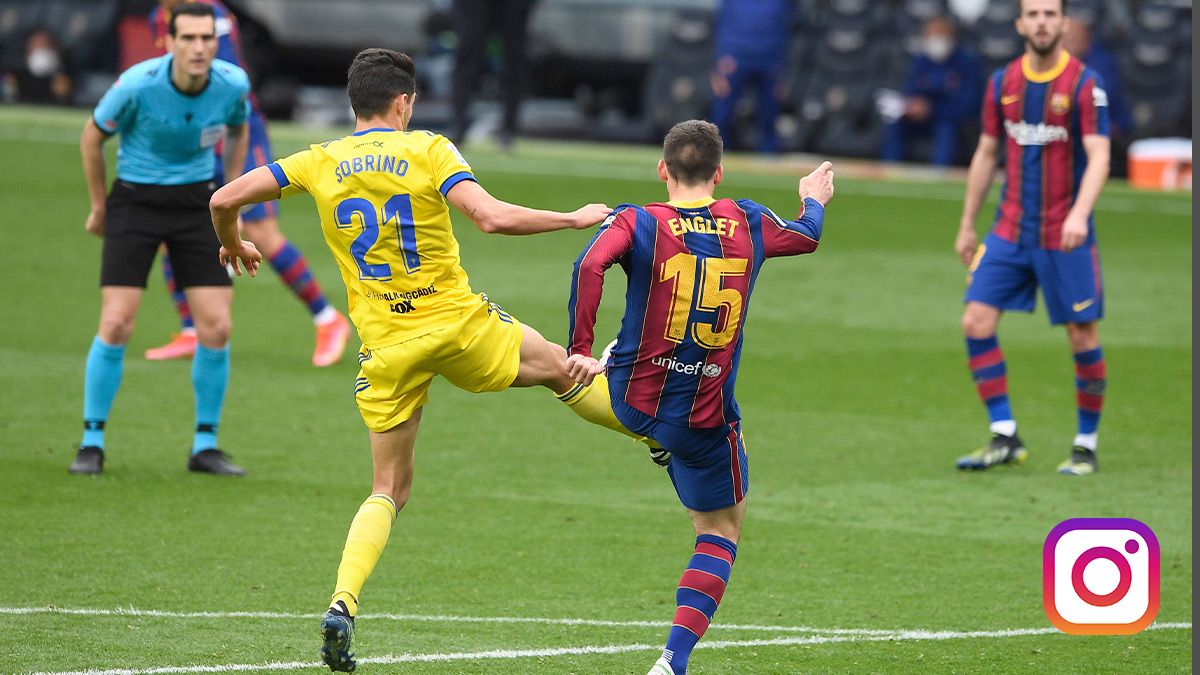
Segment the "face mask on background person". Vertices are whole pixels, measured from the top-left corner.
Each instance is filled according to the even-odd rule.
[[[27,68],[34,76],[43,78],[53,75],[59,71],[61,63],[57,52],[53,49],[44,47],[35,49],[28,54],[27,59]]]
[[[923,43],[923,50],[926,56],[937,63],[943,63],[949,58],[954,48],[954,42],[950,37],[944,36],[932,36],[924,38]]]

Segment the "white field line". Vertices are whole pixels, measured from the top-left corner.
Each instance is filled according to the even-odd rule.
[[[324,615],[320,613],[295,613],[240,611],[225,612],[209,611],[187,612],[125,608],[101,609],[49,607],[0,607],[0,615],[57,614],[81,616],[108,616],[195,619],[221,619],[318,620]],[[361,619],[367,621],[385,620],[407,622],[526,624],[577,626],[643,628],[666,629],[670,624],[665,621],[626,620],[610,620],[575,618],[431,615],[383,613],[385,614],[362,614]],[[818,633],[828,635],[892,635],[895,631],[874,629],[820,628],[815,627],[735,624],[716,623],[714,629],[792,633]]]
[[[473,169],[502,174],[620,180],[629,182],[644,183],[657,180],[651,166],[641,167],[626,164],[591,161],[579,163],[548,159],[479,156],[472,159]],[[859,179],[839,187],[839,193],[879,198],[936,200],[959,203],[963,198],[962,188],[956,185],[888,182]],[[1148,198],[1141,200],[1118,196],[1102,196],[1096,207],[1097,211],[1140,214],[1190,215],[1193,209],[1190,201]],[[72,145],[78,145],[78,134],[37,128],[22,130],[0,127],[0,140],[28,141]],[[741,188],[792,188],[795,178],[773,173],[763,174],[742,172],[726,175],[722,185]],[[999,194],[995,184],[990,193]]]
[[[784,637],[749,640],[717,641],[702,641],[696,646],[700,649],[719,649],[753,647],[811,645],[837,643],[893,641],[941,641],[955,639],[999,638],[1051,634],[1059,632],[1051,628],[987,631],[936,631],[914,630],[884,631],[877,635]],[[537,658],[599,654],[615,654],[643,651],[659,651],[662,645],[640,644],[627,644],[517,650],[512,649],[472,652],[405,654],[361,658],[358,663],[387,665],[404,663]],[[325,668],[322,663],[294,661],[251,664],[230,664],[206,666],[168,666],[143,669],[119,669],[47,672],[39,672],[32,675],[153,675],[173,673],[216,673],[258,671],[281,671]],[[1147,630],[1180,629],[1191,629],[1191,623],[1163,623],[1150,626]]]

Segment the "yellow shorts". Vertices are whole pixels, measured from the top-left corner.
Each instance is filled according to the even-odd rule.
[[[376,432],[386,431],[407,420],[428,401],[428,388],[435,375],[442,375],[457,387],[474,393],[505,390],[515,379],[519,368],[522,328],[517,320],[482,295],[479,305],[464,312],[459,320],[429,333],[389,347],[373,350],[363,347],[358,356],[361,368],[355,383],[356,402],[367,427]]]

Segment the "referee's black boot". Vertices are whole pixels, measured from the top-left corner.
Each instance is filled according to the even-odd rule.
[[[187,466],[188,471],[228,476],[242,476],[246,473],[244,469],[231,463],[228,457],[222,450],[215,448],[210,448],[191,454]]]
[[[75,458],[69,469],[70,474],[98,474],[102,472],[104,460],[104,453],[103,449],[97,446],[81,446]]]

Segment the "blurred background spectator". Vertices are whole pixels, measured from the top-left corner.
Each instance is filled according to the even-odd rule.
[[[13,97],[16,101],[34,104],[55,104],[62,105],[70,102],[72,82],[66,71],[62,53],[54,36],[47,30],[39,28],[31,32],[25,42],[24,65],[13,74],[12,85],[15,89]]]
[[[450,136],[456,143],[466,139],[470,117],[469,107],[484,68],[488,41],[493,34],[499,37],[503,64],[500,91],[503,101],[503,110],[497,138],[502,147],[509,147],[518,133],[520,102],[526,88],[529,74],[526,46],[527,23],[535,0],[507,0],[503,2],[488,0],[453,0],[454,23],[457,33],[456,60],[454,74],[453,103],[454,114]]]
[[[921,53],[912,59],[898,114],[887,126],[881,158],[893,162],[904,161],[913,140],[919,137],[932,137],[931,164],[944,167],[961,160],[961,139],[965,128],[977,119],[980,109],[984,76],[982,64],[977,56],[958,41],[954,24],[948,16],[936,16],[926,21],[922,32]]]
[[[929,36],[931,18],[949,16],[955,21],[958,48],[978,55],[980,80],[1024,51],[1014,27],[1015,0],[537,0],[337,0],[335,10],[329,0],[225,0],[236,16],[259,101],[269,117],[319,124],[346,124],[350,119],[343,86],[347,63],[362,47],[381,46],[407,51],[416,58],[422,102],[413,125],[459,136],[497,133],[501,141],[516,134],[654,144],[674,122],[700,116],[718,121],[730,148],[853,157],[965,163],[967,148],[945,149],[978,129],[974,112],[960,116],[961,131],[939,137],[935,130],[951,90],[962,93],[971,87],[956,48],[945,58],[944,22]],[[1191,136],[1191,2],[1184,0],[1069,0],[1069,10],[1078,27],[1067,45],[1105,77],[1116,129],[1114,173],[1125,170],[1119,155],[1125,142],[1148,137]],[[40,77],[43,96],[92,107],[121,69],[154,53],[145,18],[156,0],[0,0],[0,63],[5,101],[34,94],[17,80]],[[45,86],[49,70],[68,76],[68,90]],[[26,52],[30,39],[38,30],[49,33],[35,38],[36,58]],[[58,69],[48,68],[54,60],[46,46],[57,50]],[[890,93],[901,105],[881,105]],[[963,77],[952,87],[950,71]]]
[[[1124,96],[1117,61],[1112,52],[1094,38],[1091,26],[1092,16],[1072,13],[1070,27],[1063,40],[1063,46],[1070,53],[1083,61],[1100,75],[1108,98],[1111,125],[1114,135],[1127,136],[1132,130],[1132,118]]]
[[[786,60],[792,29],[793,0],[722,0],[715,17],[716,57],[711,82],[714,97],[710,119],[720,130],[726,149],[739,149],[735,125],[735,110],[747,86],[754,88],[757,103],[754,108],[758,131],[757,151],[774,154],[780,148],[775,126],[779,111],[780,79]]]

